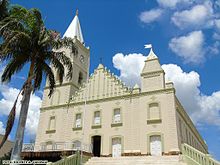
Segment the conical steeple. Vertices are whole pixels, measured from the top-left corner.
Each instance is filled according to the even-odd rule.
[[[78,11],[77,9],[76,14],[74,18],[69,26],[66,31],[63,37],[67,37],[74,38],[76,37],[81,43],[84,43],[84,41],[81,28],[78,16]]]

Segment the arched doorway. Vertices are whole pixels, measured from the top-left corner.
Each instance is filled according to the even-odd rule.
[[[93,136],[92,135],[92,139],[93,151],[93,155],[97,157],[100,157],[101,147],[101,136],[97,135]]]

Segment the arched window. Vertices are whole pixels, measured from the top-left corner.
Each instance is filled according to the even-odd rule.
[[[83,73],[81,72],[79,72],[78,83],[80,86],[83,82]]]

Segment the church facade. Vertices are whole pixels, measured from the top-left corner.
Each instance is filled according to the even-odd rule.
[[[78,53],[74,55],[68,50],[64,50],[72,60],[74,71],[73,79],[69,81],[65,80],[62,85],[57,84],[55,92],[51,98],[47,97],[49,90],[47,84],[44,89],[43,103],[40,112],[40,117],[35,146],[35,151],[47,151],[59,149],[83,149],[83,144],[87,144],[91,146],[90,151],[96,156],[111,156],[116,157],[126,155],[164,155],[179,154],[181,151],[181,144],[186,143],[206,154],[208,151],[207,146],[176,96],[174,86],[172,82],[165,82],[165,74],[159,62],[158,58],[155,54],[152,49],[146,58],[144,67],[141,74],[141,88],[137,84],[132,88],[127,87],[113,74],[105,67],[101,63],[89,77],[90,52],[89,48],[85,46],[79,20],[77,14],[64,35],[73,39],[78,49]],[[58,144],[65,144],[65,146]]]

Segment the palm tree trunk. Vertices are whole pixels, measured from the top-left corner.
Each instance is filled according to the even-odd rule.
[[[34,67],[34,62],[32,61],[30,66],[29,75],[28,73],[28,78],[24,86],[23,87],[23,97],[21,103],[21,108],[20,112],[18,125],[16,133],[15,141],[11,156],[11,160],[21,160],[21,155],[23,143],[24,134],[26,122],[28,111],[30,99],[31,94],[32,90],[32,82]]]
[[[29,103],[32,90],[31,82],[29,82],[24,86],[23,93],[23,97],[21,103],[21,107],[19,119],[18,126],[17,128],[15,141],[11,156],[11,160],[21,160],[21,154],[23,141],[25,128],[26,122],[28,111]]]

